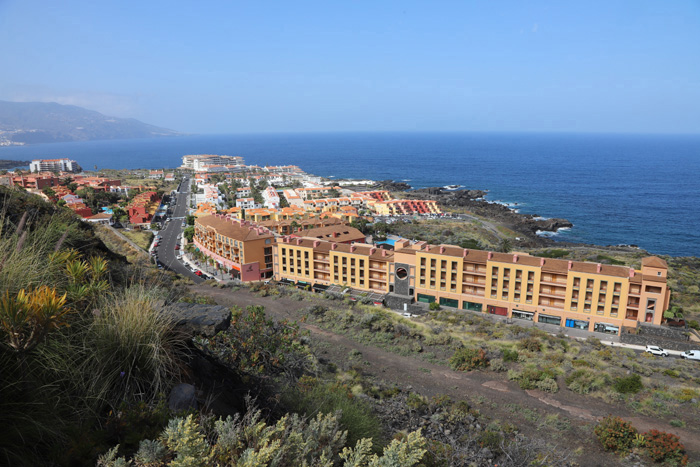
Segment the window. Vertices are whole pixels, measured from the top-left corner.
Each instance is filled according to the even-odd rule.
[[[271,243],[271,239],[269,238],[267,239],[265,239],[265,244],[269,244]]]

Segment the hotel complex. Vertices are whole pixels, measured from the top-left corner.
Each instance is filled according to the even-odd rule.
[[[38,159],[32,160],[29,167],[31,172],[35,173],[47,171],[48,172],[69,172],[74,173],[81,172],[82,170],[75,160],[73,160],[66,158],[60,159]]]
[[[388,306],[399,308],[414,301],[428,303],[436,302],[445,307],[469,310],[593,331],[618,332],[621,326],[636,326],[637,322],[660,324],[670,299],[670,291],[667,286],[667,264],[657,257],[643,258],[640,271],[625,267],[536,257],[521,253],[509,254],[466,249],[448,245],[434,246],[421,241],[412,245],[406,240],[397,241],[393,252],[362,244],[349,245],[311,238],[281,237],[274,246],[274,270],[276,279],[305,284],[338,284],[368,292],[385,293]]]

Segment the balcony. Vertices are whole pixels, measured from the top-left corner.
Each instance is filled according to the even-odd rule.
[[[561,298],[565,298],[565,294],[552,293],[551,291],[543,291],[541,290],[539,294],[539,295],[544,297]]]
[[[486,274],[486,270],[481,270],[469,269],[465,268],[464,270],[463,268],[463,273],[472,275],[485,276]]]
[[[558,286],[562,287],[566,287],[568,281],[564,280],[548,279],[544,277],[543,276],[540,280],[541,285],[542,284]]]

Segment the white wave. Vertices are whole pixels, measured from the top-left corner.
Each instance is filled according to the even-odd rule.
[[[536,233],[537,236],[544,237],[552,237],[558,235],[559,232],[557,230],[556,232],[548,231],[537,230]]]
[[[404,179],[401,181],[406,182],[411,181],[411,179]]]
[[[538,217],[534,217],[533,220],[539,221],[543,221],[551,219],[549,218],[544,217],[540,216],[536,216]]]
[[[447,185],[442,187],[446,190],[452,191],[456,190],[460,188],[464,188],[464,185]]]

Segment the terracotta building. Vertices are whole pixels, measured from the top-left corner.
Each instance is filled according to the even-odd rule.
[[[212,258],[226,270],[231,272],[232,276],[243,281],[255,281],[272,277],[273,273],[273,253],[274,235],[268,230],[245,221],[241,221],[217,214],[198,217],[195,221],[195,233],[193,241],[196,247],[204,254]]]

